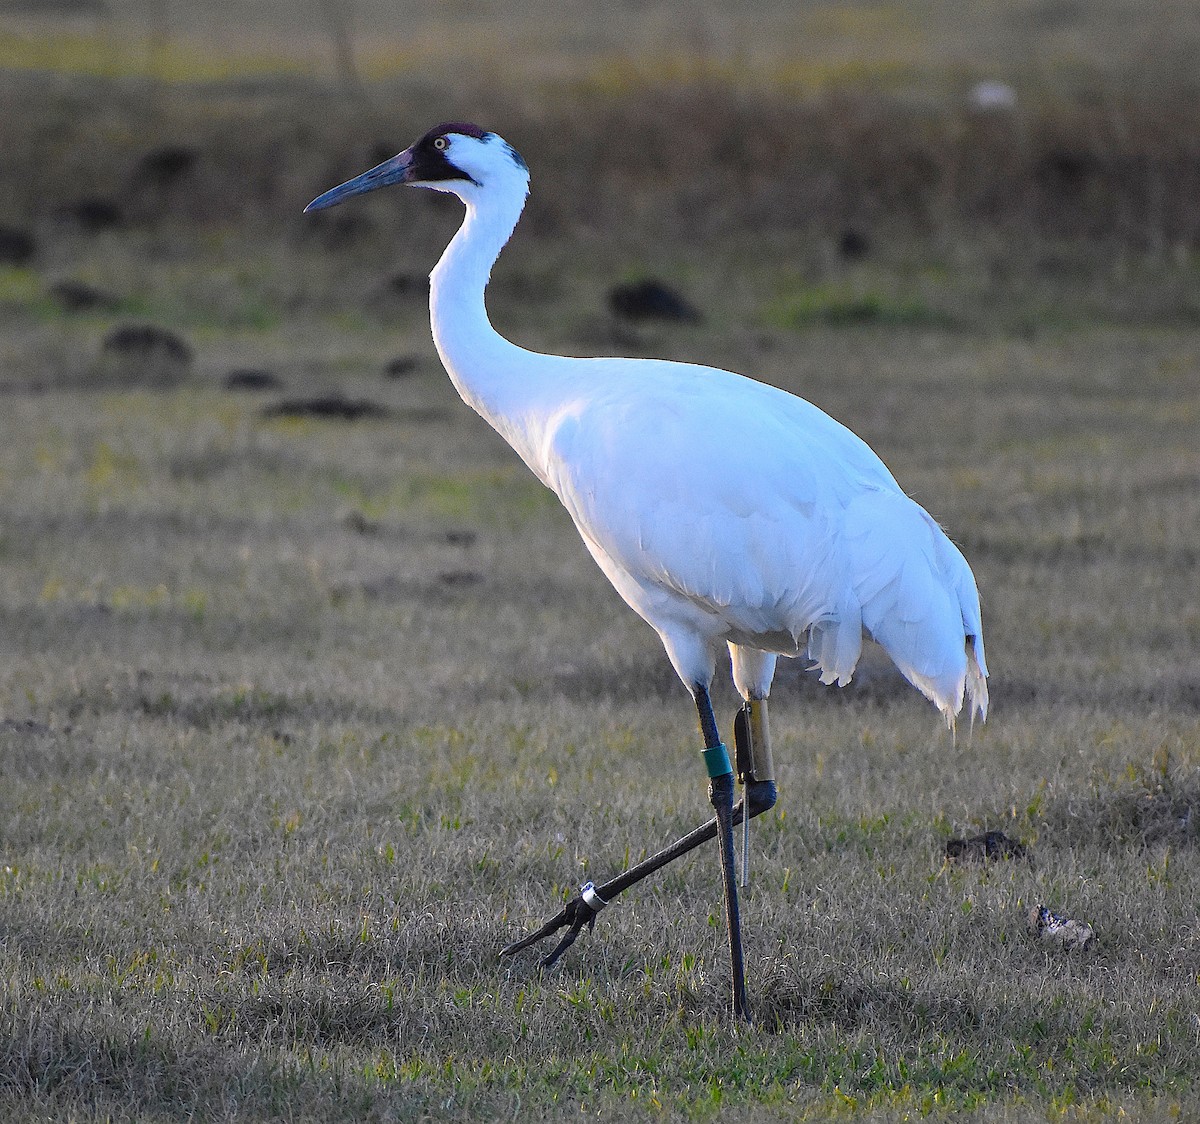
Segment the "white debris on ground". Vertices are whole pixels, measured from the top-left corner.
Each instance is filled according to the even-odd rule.
[[[1064,949],[1084,949],[1095,940],[1094,930],[1087,924],[1077,920],[1064,918],[1053,912],[1043,905],[1035,905],[1030,910],[1028,916],[1028,926],[1031,934],[1044,940],[1060,943]]]
[[[1017,104],[1017,92],[1012,86],[997,80],[983,80],[973,86],[969,94],[969,103],[973,109],[988,112],[999,112],[1015,110]]]

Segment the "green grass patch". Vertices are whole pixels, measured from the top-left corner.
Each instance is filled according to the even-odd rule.
[[[956,327],[954,318],[917,296],[894,295],[883,291],[841,282],[831,282],[808,286],[778,297],[763,310],[762,321],[769,326],[787,329],[801,329],[819,326],[838,328],[876,327],[951,328]]]
[[[43,279],[35,268],[22,266],[0,265],[0,307],[6,315],[13,315],[31,318],[39,322],[60,323],[67,319],[67,314],[59,303],[46,292]]]

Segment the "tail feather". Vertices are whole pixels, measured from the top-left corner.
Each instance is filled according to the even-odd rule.
[[[952,730],[965,698],[972,718],[986,719],[988,699],[981,619],[976,582],[965,559],[927,512],[903,494],[879,491],[859,498],[847,508],[847,544],[854,589],[862,608],[862,624],[886,650],[904,676],[941,711]]]
[[[989,699],[986,663],[984,659],[982,637],[978,635],[968,635],[966,639],[967,669],[965,685],[968,706],[972,725],[977,714],[981,722],[985,722],[987,718]]]
[[[827,685],[835,683],[842,687],[850,683],[862,649],[862,624],[858,613],[853,606],[842,607],[835,619],[817,621],[810,626],[807,650],[813,669],[819,670],[821,682]]]

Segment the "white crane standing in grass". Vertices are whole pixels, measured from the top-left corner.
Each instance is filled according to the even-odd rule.
[[[543,963],[552,966],[609,900],[650,873],[716,835],[723,872],[735,1016],[747,1017],[732,826],[773,806],[776,796],[767,720],[767,700],[778,656],[808,655],[824,683],[848,684],[860,654],[864,628],[884,647],[901,671],[953,724],[963,705],[986,719],[988,695],[978,592],[969,565],[931,517],[902,491],[886,467],[861,439],[805,400],[728,371],[682,363],[638,358],[573,358],[529,352],[501,338],[488,321],[484,296],[492,265],[514,230],[529,191],[527,164],[500,136],[463,122],[440,125],[398,155],[313,200],[309,212],[393,183],[451,192],[466,205],[466,219],[430,275],[432,338],[460,397],[495,428],[567,509],[593,558],[628,604],[654,628],[697,707],[715,819],[600,887],[589,883],[538,931],[502,950],[509,955],[565,927],[566,932]],[[735,760],[745,799],[733,806],[733,773],[708,693],[722,644],[730,650],[734,682],[745,703],[735,719]]]

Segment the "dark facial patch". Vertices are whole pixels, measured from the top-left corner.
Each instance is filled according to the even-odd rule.
[[[413,156],[412,171],[412,180],[428,183],[461,180],[479,185],[474,178],[451,163],[447,158],[444,150],[437,146],[438,140],[456,134],[483,140],[487,134],[476,125],[464,122],[448,122],[431,129],[410,148]]]

